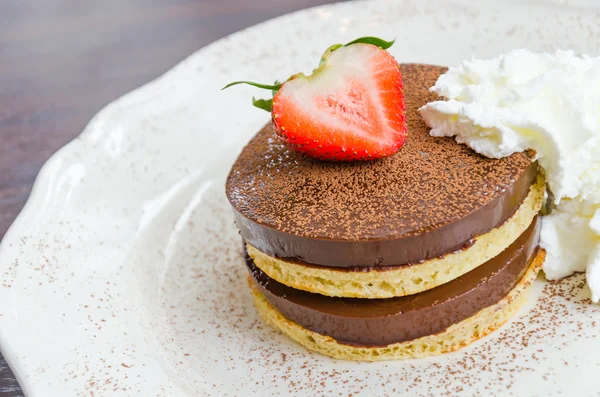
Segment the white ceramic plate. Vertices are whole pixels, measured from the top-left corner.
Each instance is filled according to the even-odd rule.
[[[547,1],[506,3],[463,1],[389,1],[338,4],[307,10],[273,20],[225,38],[199,51],[161,78],[109,105],[92,120],[81,136],[58,152],[44,167],[25,208],[4,239],[0,249],[0,347],[28,397],[111,396],[261,396],[281,395],[318,396],[453,395],[598,395],[600,363],[600,307],[591,305],[581,277],[574,277],[557,284],[538,282],[539,298],[516,319],[490,337],[454,354],[429,359],[371,364],[337,361],[308,352],[262,324],[251,302],[240,252],[240,243],[224,195],[223,180],[238,150],[268,119],[268,114],[250,107],[251,88],[241,87],[225,92],[218,91],[228,81],[244,78],[267,82],[315,67],[318,56],[329,44],[367,35],[398,39],[391,51],[399,61],[453,64],[471,56],[489,57],[518,46],[542,52],[562,47],[598,55],[600,51],[600,13],[593,0],[567,6]]]

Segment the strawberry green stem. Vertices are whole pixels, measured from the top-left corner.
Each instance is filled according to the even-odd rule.
[[[270,100],[264,99],[255,99],[253,96],[252,101],[253,106],[266,111],[271,112],[272,108],[273,99],[268,99]]]
[[[267,85],[249,81],[236,81],[231,83],[230,83],[223,87],[222,90],[229,88],[229,87],[241,84],[245,84],[264,89],[275,91],[279,90],[281,88],[282,84]]]
[[[395,40],[389,41],[389,42],[379,38],[370,36],[366,36],[368,37],[362,37],[354,40],[344,45],[345,46],[349,46],[355,44],[363,43],[364,44],[371,44],[381,48],[385,50],[389,48],[394,44]]]
[[[271,90],[273,95],[281,88],[282,84],[277,81],[272,85],[267,85],[253,82],[249,81],[238,81],[227,84],[222,90],[223,90],[232,86],[240,84],[245,84],[249,85],[263,89]],[[253,97],[252,102],[253,106],[266,111],[271,112],[273,99],[257,99]]]

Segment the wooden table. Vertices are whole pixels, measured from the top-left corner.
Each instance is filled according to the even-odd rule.
[[[219,38],[243,28],[294,10],[327,3],[333,0],[111,0],[95,1],[48,0],[33,2],[11,0],[0,0],[0,238],[4,235],[26,200],[39,169],[53,153],[80,133],[89,119],[108,102],[160,75],[192,52]],[[23,396],[18,384],[0,354],[0,397]]]

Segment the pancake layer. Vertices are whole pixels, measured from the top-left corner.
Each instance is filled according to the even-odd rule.
[[[504,224],[483,235],[475,237],[473,243],[470,247],[433,259],[414,264],[398,266],[376,267],[338,268],[309,265],[303,262],[278,259],[261,252],[250,244],[246,244],[247,252],[255,264],[271,278],[285,285],[301,290],[336,297],[369,298],[388,298],[415,294],[434,288],[457,278],[490,260],[507,248],[528,228],[541,209],[544,195],[544,181],[540,175],[537,183],[531,187],[529,194],[517,210]]]

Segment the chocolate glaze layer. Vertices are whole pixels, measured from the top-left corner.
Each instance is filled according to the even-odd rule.
[[[538,247],[540,222],[537,216],[528,229],[510,246],[498,256],[464,275],[446,284],[415,295],[397,298],[383,299],[334,298],[293,289],[270,278],[257,267],[247,255],[247,265],[254,280],[267,300],[287,318],[312,331],[329,336],[342,343],[366,346],[384,346],[442,332],[451,326],[498,302],[512,290],[524,275]]]
[[[504,159],[488,159],[449,138],[433,138],[418,112],[418,108],[437,97],[428,91],[445,68],[426,65],[401,65],[404,80],[408,134],[405,146],[395,155],[378,161],[343,163],[326,162],[312,159],[290,150],[279,141],[271,125],[266,126],[245,147],[233,166],[226,183],[227,196],[234,209],[235,219],[244,239],[266,254],[285,259],[294,259],[315,265],[338,267],[403,265],[434,258],[462,248],[474,237],[499,226],[511,216],[526,196],[536,177],[537,167],[526,154],[518,153]]]

